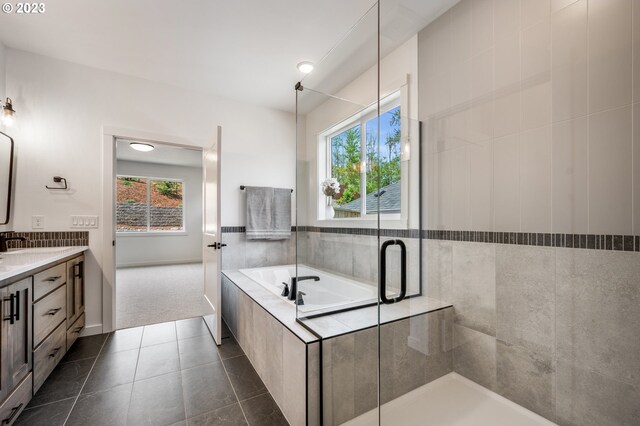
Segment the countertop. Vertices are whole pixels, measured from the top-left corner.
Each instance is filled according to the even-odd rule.
[[[0,254],[0,286],[6,284],[8,280],[19,276],[54,264],[67,258],[80,254],[90,248],[86,246],[74,246],[72,247],[31,248],[21,249],[15,249]]]

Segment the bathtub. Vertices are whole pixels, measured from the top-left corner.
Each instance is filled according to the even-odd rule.
[[[303,296],[304,305],[298,306],[298,311],[306,314],[331,312],[340,309],[377,302],[377,287],[312,268],[304,265],[298,265],[298,276],[305,276],[309,275],[321,277],[319,281],[307,280],[298,283],[298,290],[307,294]],[[281,294],[284,288],[284,283],[290,283],[292,277],[296,277],[296,265],[284,265],[278,266],[241,269],[239,271],[274,294],[285,299]],[[294,307],[294,301],[288,301]]]

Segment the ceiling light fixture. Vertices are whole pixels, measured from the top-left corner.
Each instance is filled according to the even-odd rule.
[[[11,99],[7,97],[4,105],[2,109],[2,122],[5,126],[9,127],[13,124],[16,112],[15,111],[12,106],[12,101]]]
[[[297,66],[298,70],[303,73],[306,74],[310,73],[314,68],[314,64],[308,61],[304,61],[297,64]]]
[[[134,142],[130,143],[131,148],[132,148],[138,151],[144,152],[148,152],[153,150],[156,148],[152,145],[147,143]]]

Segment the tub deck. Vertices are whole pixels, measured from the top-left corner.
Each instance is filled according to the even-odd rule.
[[[385,324],[419,315],[423,315],[450,307],[453,304],[423,296],[414,296],[406,299],[400,303],[388,305],[383,304],[356,308],[347,311],[325,314],[317,316],[302,317],[297,321],[295,305],[283,297],[277,295],[238,270],[222,271],[225,276],[293,333],[306,343],[317,342],[320,338],[325,339],[377,326],[378,322],[378,308],[380,312],[380,323]]]

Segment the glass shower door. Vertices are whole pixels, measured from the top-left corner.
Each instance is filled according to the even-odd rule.
[[[409,37],[398,45],[398,40],[391,41],[379,30],[384,24],[377,4],[366,13],[343,39],[296,87],[297,113],[297,259],[294,285],[290,289],[290,299],[296,303],[296,321],[318,338],[317,370],[320,379],[317,388],[309,389],[310,401],[317,401],[317,412],[310,412],[309,423],[326,425],[355,424],[399,424],[386,414],[388,404],[427,382],[431,365],[439,360],[432,338],[439,333],[439,323],[427,314],[435,306],[427,301],[422,292],[422,166],[421,131],[417,116],[417,84],[413,79],[415,64],[411,55],[414,40]],[[406,38],[391,25],[396,31],[391,37]]]

